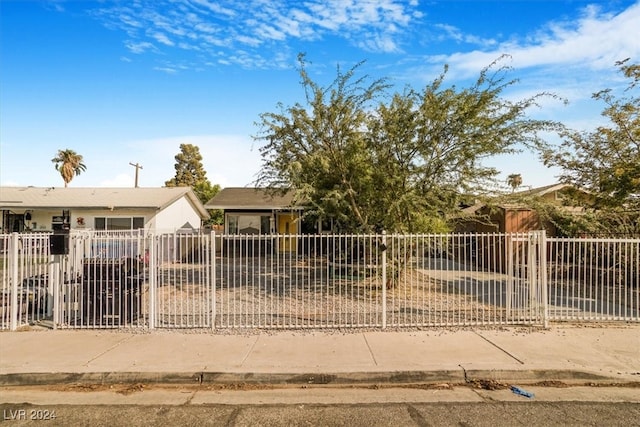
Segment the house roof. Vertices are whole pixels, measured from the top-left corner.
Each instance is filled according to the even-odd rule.
[[[202,218],[208,218],[209,214],[190,187],[135,188],[111,188],[95,187],[77,188],[33,187],[0,187],[0,209],[113,209],[136,208],[161,210],[183,197],[187,197]]]
[[[208,209],[224,209],[228,210],[232,209],[253,210],[278,209],[290,209],[293,205],[294,194],[291,190],[283,194],[279,192],[275,192],[264,188],[243,188],[231,187],[229,188],[224,188],[209,201],[204,205]]]
[[[572,185],[564,183],[558,183],[540,187],[532,188],[528,190],[516,192],[512,195],[525,196],[531,196],[535,195],[540,196],[557,191],[561,190],[568,187],[573,187]]]
[[[562,190],[566,188],[575,188],[571,184],[559,183],[533,188],[527,190],[506,194],[503,201],[494,206],[507,210],[531,210],[532,208],[522,200],[528,197],[539,197],[553,192]],[[474,205],[463,208],[462,211],[467,214],[474,214],[487,205],[485,202],[477,201]],[[569,207],[563,207],[563,209],[570,211],[578,211],[581,209]]]

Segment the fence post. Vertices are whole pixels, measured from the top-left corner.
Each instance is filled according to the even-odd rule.
[[[52,317],[55,330],[56,314],[57,306],[54,302],[55,298],[54,292],[54,288],[52,280],[47,280],[47,287],[46,304],[47,310],[46,315]],[[53,278],[53,262],[52,257],[54,256],[50,254],[50,250],[48,247],[46,252],[48,260],[47,273],[49,278]]]
[[[60,273],[63,271],[62,266],[62,255],[53,255],[53,260],[51,264],[53,268],[49,271],[53,273],[49,277],[49,283],[52,284],[53,300],[53,329],[55,330],[60,322],[60,296],[61,288],[60,284],[62,280],[63,275]]]
[[[216,310],[216,293],[217,289],[216,266],[216,234],[215,230],[212,230],[211,235],[211,249],[210,260],[211,264],[212,290],[212,307],[211,314],[212,312],[211,324],[211,328],[215,330]]]
[[[530,232],[528,237],[527,270],[527,277],[529,284],[529,312],[530,322],[534,323],[538,317],[539,313],[539,309],[538,305],[539,297],[538,293],[539,289],[539,280],[537,266],[538,259],[537,259],[539,240],[539,234],[536,232]]]
[[[18,252],[19,234],[14,232],[11,236],[10,253],[10,258],[11,262],[10,266],[11,290],[11,308],[10,313],[11,317],[10,322],[10,329],[13,331],[17,330],[18,322],[18,267],[19,265],[18,260],[19,250]]]
[[[542,305],[543,327],[548,329],[549,317],[548,285],[547,256],[547,241],[546,230],[542,230],[540,234],[540,268],[539,272],[540,276],[540,284]]]
[[[386,256],[387,250],[386,231],[382,230],[382,242],[381,246],[382,256],[382,329],[386,329],[387,323],[387,305],[386,307],[387,298],[386,291],[387,287],[386,278]]]
[[[154,233],[149,233],[149,258],[148,262],[149,280],[149,329],[155,329],[156,325],[156,278],[156,241]]]
[[[514,286],[514,263],[513,236],[509,233],[505,233],[506,259],[507,282],[506,285],[506,310],[507,322],[511,321],[512,319],[511,313],[512,309],[512,297]]]

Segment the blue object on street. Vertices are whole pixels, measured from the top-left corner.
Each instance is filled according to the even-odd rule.
[[[510,390],[516,394],[518,394],[528,398],[533,398],[534,396],[534,394],[530,392],[528,392],[516,386],[510,386]]]

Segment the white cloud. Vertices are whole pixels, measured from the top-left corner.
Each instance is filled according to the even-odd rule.
[[[370,51],[395,52],[400,50],[399,49],[392,37],[380,36],[379,37],[367,39],[357,43],[358,47],[362,48],[363,50]]]
[[[286,38],[286,34],[269,25],[265,23],[261,23],[256,25],[255,32],[258,38],[265,40],[283,40]]]
[[[176,44],[173,42],[164,34],[156,32],[151,35],[151,37],[160,43],[165,45],[168,46],[173,46]]]
[[[149,50],[155,50],[155,46],[151,43],[147,42],[137,42],[129,41],[125,43],[125,44],[131,53],[137,54],[141,54]]]
[[[194,29],[200,32],[207,33],[215,33],[219,30],[216,27],[211,24],[207,23],[200,22],[194,26]]]
[[[273,57],[290,48],[289,44],[298,40],[318,40],[328,36],[343,38],[347,43],[371,52],[397,52],[401,50],[400,44],[403,33],[420,13],[416,14],[417,2],[406,3],[400,0],[329,0],[311,0],[293,4],[285,0],[251,0],[224,5],[208,0],[138,0],[124,6],[105,3],[91,13],[108,27],[124,31],[130,39],[124,45],[132,52],[138,54],[149,52],[160,54],[163,48],[178,48],[184,51],[196,50],[213,55],[217,49],[224,48],[226,55],[226,61],[246,67],[264,67],[273,62]],[[251,50],[242,55],[237,54],[238,45]],[[275,69],[281,66],[275,60]]]
[[[509,53],[513,59],[512,65],[516,68],[522,68],[544,66],[557,66],[578,65],[590,70],[610,69],[616,61],[630,57],[640,57],[640,37],[631,36],[637,33],[640,20],[640,2],[617,15],[599,14],[594,7],[587,8],[582,17],[575,22],[555,22],[542,29],[529,40],[501,43],[491,50],[467,52],[450,55],[446,60],[454,69],[475,73],[503,53]]]
[[[168,74],[176,74],[177,72],[178,71],[174,68],[168,67],[154,67],[153,69],[155,70],[164,72]]]
[[[509,55],[501,64],[513,68],[515,73],[508,76],[521,79],[515,87],[510,89],[509,97],[534,94],[545,91],[554,93],[569,100],[571,109],[579,102],[594,102],[589,99],[593,92],[609,87],[617,81],[616,61],[629,57],[640,58],[640,38],[629,35],[637,33],[637,24],[640,20],[640,2],[617,14],[603,13],[597,8],[586,7],[577,20],[552,22],[532,33],[496,45],[470,51],[461,51],[446,55],[414,56],[406,59],[400,78],[404,80],[430,82],[442,72],[442,64],[449,64],[448,81],[477,78],[479,72],[505,53]],[[440,26],[444,31],[461,39],[466,37],[454,27]],[[559,110],[561,103],[544,104],[544,110]]]
[[[245,36],[237,36],[236,39],[237,42],[244,44],[249,46],[256,47],[262,44],[262,40],[261,40],[257,38]]]
[[[192,0],[192,2],[196,4],[204,7],[209,10],[218,14],[225,15],[232,18],[237,14],[234,10],[222,7],[216,2],[211,2],[207,0]]]
[[[57,12],[64,12],[65,10],[63,3],[64,0],[51,0],[51,1],[44,3],[44,6],[49,9],[53,10]]]
[[[142,28],[143,24],[139,21],[128,14],[127,13],[123,13],[120,15],[120,19],[124,25],[137,28]]]
[[[224,49],[227,62],[247,67],[270,63],[273,55],[290,48],[291,43],[301,40],[307,41],[333,37],[342,38],[347,43],[369,52],[400,52],[404,50],[404,43],[413,31],[421,30],[423,13],[417,0],[308,0],[304,2],[291,2],[284,0],[252,0],[223,3],[206,0],[138,0],[125,5],[104,3],[91,14],[102,20],[107,27],[124,30],[130,39],[124,44],[133,53],[165,53],[160,49],[177,47],[184,51],[197,51],[214,55],[218,49]],[[430,64],[443,59],[460,73],[473,74],[502,53],[512,54],[514,67],[585,63],[590,68],[604,69],[617,60],[640,53],[640,38],[635,36],[640,16],[640,2],[616,15],[604,13],[596,6],[587,6],[576,20],[556,21],[518,39],[498,43],[494,38],[483,38],[446,23],[435,24],[432,28],[440,31],[443,38],[477,46],[479,50],[435,57],[420,58],[421,62]],[[239,47],[247,51],[243,56],[236,53]]]
[[[454,26],[446,24],[435,24],[434,27],[442,31],[443,33],[441,36],[442,39],[450,39],[455,41],[459,43],[467,43],[480,46],[481,47],[489,47],[496,44],[496,40],[492,39],[484,39],[480,37],[470,34],[466,34],[461,30]]]

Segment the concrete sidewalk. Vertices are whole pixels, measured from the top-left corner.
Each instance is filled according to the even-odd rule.
[[[627,383],[640,381],[640,325],[556,326],[548,330],[511,327],[507,328],[406,331],[340,332],[330,331],[262,331],[243,335],[206,331],[151,331],[38,330],[15,332],[0,332],[0,386],[76,383],[186,383],[301,384],[461,383],[480,379],[504,382],[535,383],[545,381],[561,381],[569,383]]]

